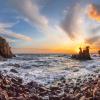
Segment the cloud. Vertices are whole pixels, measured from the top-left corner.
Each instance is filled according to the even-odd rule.
[[[21,1],[17,0],[9,0],[14,9],[16,9],[19,13],[20,14],[24,17],[23,20],[25,20],[25,21],[33,26],[34,26],[42,33],[44,33],[42,34],[46,37],[45,39],[47,42],[52,44],[53,46],[55,41],[55,44],[57,41],[58,45],[61,40],[61,36],[60,38],[61,34],[64,35],[62,37],[66,38],[65,37],[65,33],[62,31],[62,34],[61,31],[62,29],[59,27],[59,31],[57,27],[56,29],[56,25],[51,25],[49,20],[46,16],[45,18],[45,15],[41,14],[41,10],[40,7],[36,2],[36,0],[19,0]]]
[[[5,28],[10,28],[15,24],[13,23],[6,23],[0,22],[0,29]]]
[[[85,44],[90,45],[92,50],[94,50],[96,53],[98,49],[99,51],[100,47],[100,35],[98,35],[96,36],[89,37],[85,40]]]
[[[35,2],[34,0],[33,1],[31,0],[19,0],[21,1],[17,0],[9,0],[15,9],[19,12],[25,17],[25,22],[27,19],[27,23],[29,20],[29,23],[33,24],[37,27],[43,28],[44,27],[48,26],[48,20],[45,16],[41,15],[40,10],[38,6]]]
[[[94,44],[95,43],[100,42],[100,36],[93,36],[95,37],[91,37],[87,39],[86,38],[86,43],[90,44]]]
[[[88,8],[88,14],[89,18],[94,19],[92,20],[100,21],[100,5],[94,4],[90,4]]]
[[[71,39],[75,38],[78,34],[79,36],[80,27],[83,21],[81,14],[82,15],[83,10],[80,4],[76,2],[77,3],[73,4],[74,5],[70,7],[66,14],[64,19],[63,19],[61,23],[61,27],[68,35]]]
[[[91,29],[91,33],[94,34],[100,34],[100,25],[98,26],[97,26]]]
[[[0,34],[5,36],[5,37],[7,37],[8,40],[10,40],[11,43],[11,39],[10,38],[16,38],[16,39],[24,40],[25,41],[31,42],[32,41],[32,38],[29,37],[25,35],[23,35],[19,33],[14,32],[10,28],[12,28],[15,25],[15,23],[0,23]],[[9,38],[9,39],[8,38]],[[13,41],[13,40],[12,40]]]
[[[11,38],[14,38],[26,41],[31,42],[32,40],[33,39],[29,37],[21,34],[20,33],[16,33],[8,29],[0,29],[0,34],[4,35]]]

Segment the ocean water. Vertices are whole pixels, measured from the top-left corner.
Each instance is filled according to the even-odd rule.
[[[29,81],[34,81],[38,82],[42,84],[51,84],[56,81],[58,81],[63,78],[67,79],[72,78],[77,78],[81,76],[84,76],[90,74],[100,74],[100,57],[96,56],[97,55],[92,55],[92,60],[83,61],[75,60],[71,59],[71,57],[70,55],[56,54],[26,54],[21,54],[19,55],[15,55],[17,56],[12,59],[7,59],[9,60],[5,61],[0,62],[0,71],[4,72],[3,73],[3,74],[8,75],[21,77],[24,81],[24,83],[31,82]],[[14,73],[9,70],[14,69],[19,73]],[[17,64],[21,67],[13,67],[16,65],[14,64]]]

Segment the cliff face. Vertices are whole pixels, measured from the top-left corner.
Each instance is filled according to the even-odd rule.
[[[9,45],[5,39],[1,37],[0,38],[0,56],[2,56],[4,58],[12,58],[14,56]]]

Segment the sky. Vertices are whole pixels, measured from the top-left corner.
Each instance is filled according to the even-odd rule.
[[[90,46],[91,52],[97,52],[100,48],[100,0],[0,0],[0,36],[3,36],[9,43],[12,48],[13,52],[18,53],[74,53],[78,52],[78,48],[81,47],[85,48],[84,47],[88,45]]]

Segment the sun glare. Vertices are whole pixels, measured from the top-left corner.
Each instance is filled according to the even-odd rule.
[[[78,41],[77,45],[76,43],[75,52],[78,53],[79,51],[80,46],[82,48],[84,48],[85,47],[84,40],[79,40],[81,41]]]

